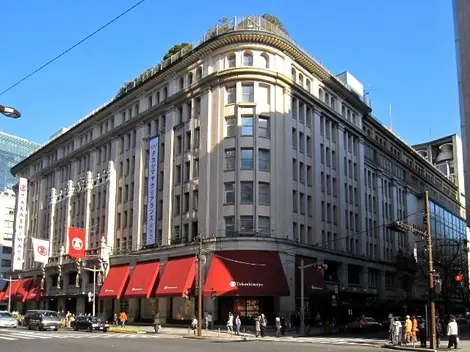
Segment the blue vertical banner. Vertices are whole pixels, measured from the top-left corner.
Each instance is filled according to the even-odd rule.
[[[146,245],[152,245],[156,244],[157,213],[158,195],[158,183],[159,161],[159,138],[156,137],[149,140],[149,153],[147,195],[147,216],[146,239]]]

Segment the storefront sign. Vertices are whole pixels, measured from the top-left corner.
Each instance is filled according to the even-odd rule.
[[[230,283],[230,287],[263,287],[264,285],[263,283],[249,282],[245,282],[231,281]]]
[[[12,264],[12,270],[23,270],[23,263],[26,226],[27,202],[27,196],[28,180],[25,178],[19,178],[19,184],[17,198],[17,204],[15,220],[15,228],[14,241],[13,248],[14,248]]]
[[[156,244],[157,213],[158,178],[159,160],[159,138],[155,137],[149,141],[149,154],[148,177],[147,186],[148,190],[147,195],[147,216],[146,239],[146,244],[151,245]]]

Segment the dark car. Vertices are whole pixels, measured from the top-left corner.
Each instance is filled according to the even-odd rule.
[[[28,311],[25,316],[25,325],[29,330],[33,329],[42,330],[52,330],[57,331],[61,323],[61,319],[55,311],[41,310],[37,310],[35,311]]]
[[[109,325],[107,322],[103,322],[100,318],[93,316],[80,316],[76,318],[77,319],[73,322],[72,326],[75,331],[81,330],[85,330],[91,332],[95,330],[106,332],[109,330]]]

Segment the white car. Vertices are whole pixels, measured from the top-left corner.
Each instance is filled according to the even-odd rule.
[[[18,323],[15,317],[12,316],[9,312],[5,311],[0,311],[0,327],[7,328],[17,328],[18,324]]]

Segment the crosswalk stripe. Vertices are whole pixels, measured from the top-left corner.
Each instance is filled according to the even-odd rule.
[[[5,340],[13,341],[17,339],[13,338],[3,335],[0,335],[0,339]]]

